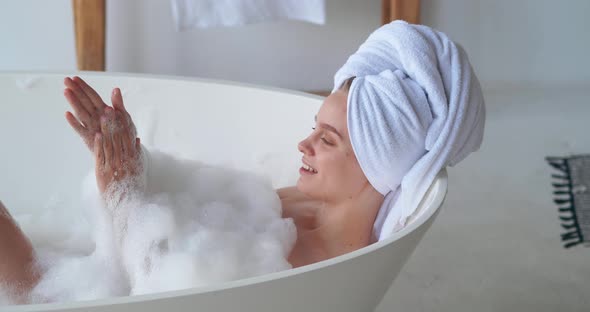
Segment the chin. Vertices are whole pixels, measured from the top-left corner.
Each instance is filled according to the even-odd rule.
[[[305,193],[305,189],[301,180],[301,178],[299,178],[296,183],[296,189],[301,192],[304,193]]]
[[[296,189],[300,192],[306,195],[311,197],[312,196],[311,191],[312,187],[310,187],[309,183],[306,183],[302,181],[301,176],[297,181],[296,185]]]
[[[322,196],[321,195],[317,193],[320,188],[318,186],[308,182],[309,181],[304,181],[303,182],[301,178],[297,181],[296,188],[297,190],[305,195],[310,198],[314,198],[317,199]]]

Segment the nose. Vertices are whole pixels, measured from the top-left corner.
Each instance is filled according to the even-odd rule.
[[[298,150],[305,155],[313,156],[314,154],[313,148],[309,140],[309,138],[307,138],[298,143]]]

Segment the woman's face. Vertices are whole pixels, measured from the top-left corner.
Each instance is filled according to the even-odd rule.
[[[303,164],[300,170],[300,177],[297,183],[298,190],[311,197],[331,202],[338,202],[356,196],[368,182],[357,161],[349,137],[346,114],[347,110],[347,91],[338,90],[326,98],[317,115],[315,127],[310,135],[298,144],[298,148],[303,154]]]

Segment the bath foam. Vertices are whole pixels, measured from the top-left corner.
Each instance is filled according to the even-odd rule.
[[[34,87],[41,78],[41,77],[33,75],[29,75],[16,80],[15,82],[17,87],[21,90],[28,90]]]
[[[145,188],[139,196],[131,190],[124,190],[128,195],[112,210],[103,205],[98,193],[93,172],[82,182],[82,195],[77,199],[54,199],[42,214],[17,216],[22,229],[29,236],[38,256],[38,267],[43,273],[42,278],[30,295],[30,303],[84,300],[167,291],[201,286],[274,272],[291,268],[287,258],[296,238],[296,230],[292,220],[282,218],[280,201],[269,181],[254,174],[221,167],[214,167],[195,161],[178,159],[152,149],[146,160]]]

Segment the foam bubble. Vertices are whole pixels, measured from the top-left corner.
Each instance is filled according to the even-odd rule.
[[[45,302],[83,300],[174,290],[208,285],[292,268],[286,259],[296,239],[296,229],[291,219],[282,219],[280,201],[270,182],[254,174],[210,166],[194,161],[177,159],[153,150],[144,161],[147,169],[140,183],[121,183],[118,189],[112,190],[105,204],[98,194],[95,180],[92,174],[85,179],[79,201],[54,200],[43,214],[23,216],[18,219],[25,233],[30,236],[38,258],[38,265],[43,277],[30,294],[30,302]],[[0,291],[0,299],[8,297]]]
[[[17,78],[15,82],[17,87],[22,90],[28,90],[34,87],[41,78],[40,76],[33,76],[29,75],[21,78]]]

